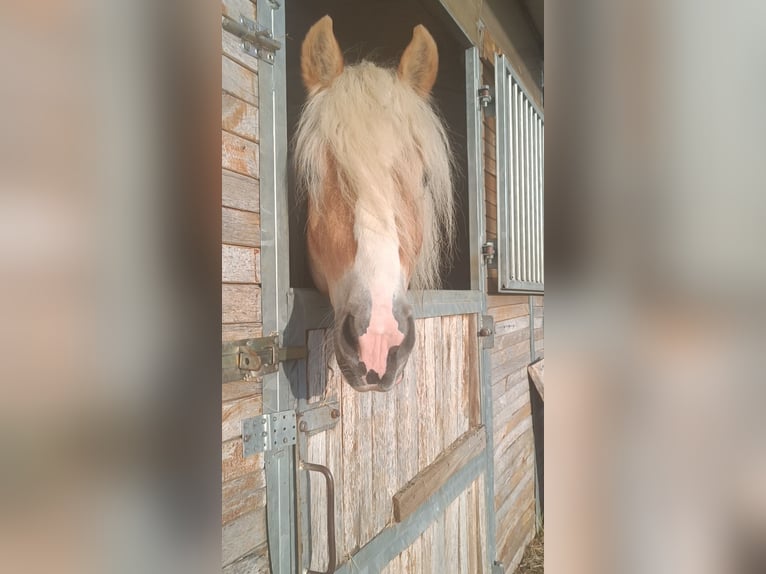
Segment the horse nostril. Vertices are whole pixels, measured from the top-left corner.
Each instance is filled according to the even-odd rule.
[[[344,340],[352,349],[356,350],[358,346],[358,336],[354,333],[353,324],[353,316],[350,314],[346,316],[342,326],[341,336]]]

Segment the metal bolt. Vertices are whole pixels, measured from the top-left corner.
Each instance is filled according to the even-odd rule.
[[[486,327],[484,327],[480,329],[478,333],[480,337],[486,337],[492,334],[492,330]]]
[[[286,444],[287,442],[287,438],[283,438],[283,443]]]
[[[299,426],[300,431],[305,432],[308,430],[308,425],[306,421],[302,421]]]
[[[264,431],[262,433],[262,437],[267,437],[268,435],[268,433]]]
[[[249,442],[251,435],[249,434],[244,434],[243,437],[243,441],[245,442]]]
[[[339,418],[341,413],[340,412],[338,409],[332,409],[330,413],[331,418],[335,419]]]

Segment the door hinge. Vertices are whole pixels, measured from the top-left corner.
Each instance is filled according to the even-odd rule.
[[[284,411],[262,415],[242,420],[243,453],[246,458],[260,452],[275,451],[296,444],[297,430],[295,411]]]
[[[271,336],[225,343],[222,350],[222,363],[223,383],[241,380],[248,380],[278,371],[280,363],[305,358],[307,352],[305,347],[291,347],[283,348],[279,346],[279,336],[275,334]]]
[[[482,349],[492,349],[494,346],[494,318],[490,315],[481,315],[481,325],[477,335],[483,339],[482,344]]]
[[[307,436],[311,436],[318,433],[334,428],[337,424],[341,416],[340,406],[337,399],[332,398],[323,403],[310,405],[309,408],[298,413],[298,429]]]
[[[233,19],[229,16],[223,15],[222,20],[223,29],[233,34],[242,40],[242,50],[246,53],[263,61],[270,64],[274,64],[275,52],[281,48],[281,43],[273,38],[271,30],[241,15],[238,21]]]
[[[495,115],[495,101],[489,85],[482,85],[478,90],[478,94],[477,94],[480,106],[482,107],[486,115],[491,117]]]

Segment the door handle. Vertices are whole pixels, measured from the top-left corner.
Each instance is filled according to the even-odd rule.
[[[327,527],[328,549],[327,571],[307,570],[305,574],[332,574],[336,569],[337,564],[336,555],[335,514],[335,491],[334,478],[329,468],[323,465],[301,461],[300,466],[302,470],[319,473],[325,478],[327,505]]]

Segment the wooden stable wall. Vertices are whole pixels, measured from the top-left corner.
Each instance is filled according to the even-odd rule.
[[[222,29],[222,340],[229,341],[262,336],[260,286],[259,147],[258,112],[258,60],[243,53],[237,38]],[[266,530],[264,461],[261,454],[244,459],[240,420],[262,414],[262,387],[260,379],[226,383],[222,387],[222,567],[225,574],[269,571]],[[237,20],[241,14],[255,20],[255,4],[248,0],[223,0],[222,12]]]
[[[526,546],[535,534],[535,458],[529,383],[527,368],[530,363],[543,355],[543,296],[497,294],[497,268],[488,270],[488,312],[495,320],[495,342],[491,354],[491,370],[493,413],[496,544],[498,560],[503,563],[506,572],[513,572],[520,561]],[[487,219],[487,240],[495,241],[497,237],[497,191],[495,117],[485,116],[483,127],[485,179],[485,196]],[[494,86],[494,68],[485,61],[483,72],[483,83]],[[490,50],[487,58],[492,60],[494,50]],[[532,341],[534,341],[534,358],[532,354]]]

